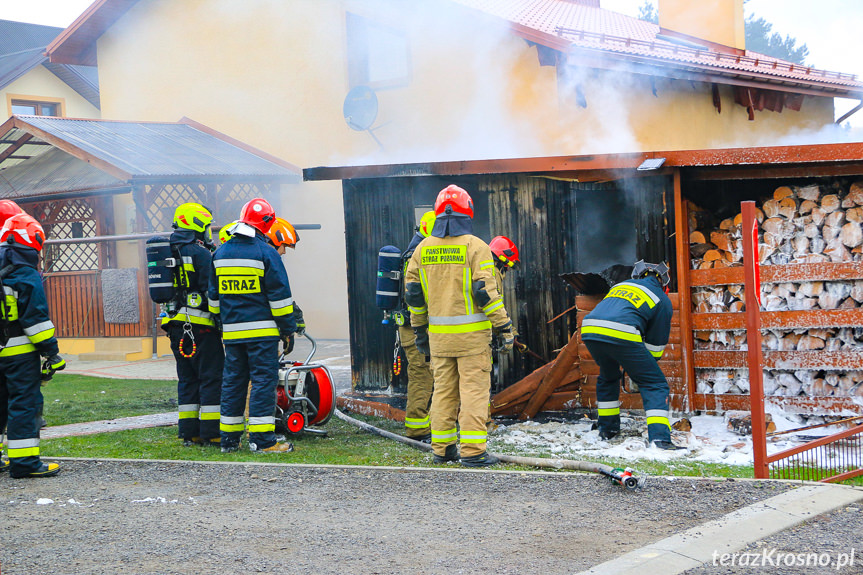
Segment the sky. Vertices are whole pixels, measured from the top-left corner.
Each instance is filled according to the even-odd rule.
[[[855,74],[863,79],[863,62],[858,37],[863,25],[863,1],[856,0],[767,0],[748,0],[745,5],[746,14],[755,14],[773,24],[773,31],[797,38],[798,44],[805,43],[811,52],[806,63],[818,68]],[[0,19],[34,23],[60,27],[67,27],[91,4],[91,0],[0,0]],[[636,17],[639,8],[646,0],[601,0],[602,7]],[[856,105],[857,101],[837,100],[836,107],[838,116]],[[863,126],[863,111],[859,111],[852,119],[852,125]]]

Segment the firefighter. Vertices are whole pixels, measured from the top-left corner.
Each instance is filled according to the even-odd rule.
[[[45,241],[44,230],[35,219],[23,212],[8,218],[0,232],[0,277],[2,281],[4,298],[0,299],[0,412],[0,421],[7,421],[9,469],[13,478],[42,477],[56,475],[60,469],[58,463],[42,463],[39,452],[39,427],[37,414],[41,381],[50,379],[54,372],[65,368],[65,361],[60,357],[54,326],[49,317],[46,295],[37,268],[39,254]],[[40,367],[40,356],[45,357],[45,361]]]
[[[611,439],[620,432],[620,404],[619,399],[621,374],[621,367],[638,386],[647,418],[648,441],[663,450],[681,449],[671,442],[669,415],[669,386],[664,375],[657,364],[669,339],[672,305],[664,289],[669,283],[669,269],[666,263],[654,264],[640,260],[634,264],[631,280],[615,284],[605,297],[583,320],[581,337],[600,369],[597,384],[598,429],[601,439]]]
[[[295,249],[299,239],[299,235],[291,223],[277,216],[270,230],[266,234],[271,245],[276,249],[279,256],[283,256],[286,252],[286,248]],[[296,325],[296,330],[295,335],[302,335],[305,331],[306,327],[302,311],[295,300],[293,306],[293,314]],[[291,353],[293,345],[290,349],[286,349],[286,353]]]
[[[214,317],[210,312],[206,301],[212,258],[211,249],[211,225],[213,217],[208,208],[196,203],[186,203],[176,207],[170,241],[171,249],[178,261],[174,282],[177,313],[163,318],[162,327],[168,334],[176,363],[178,382],[178,435],[185,445],[201,444],[218,446],[220,442],[219,417],[224,351]]]
[[[0,229],[10,217],[24,212],[14,201],[8,200],[0,200]],[[0,452],[2,452],[3,446],[2,439],[5,433],[6,426],[5,411],[0,414]],[[8,466],[8,462],[0,460],[0,471],[4,471]],[[39,401],[40,427],[43,427],[42,422],[44,421],[41,417],[42,405],[43,401]]]
[[[493,256],[495,265],[495,274],[496,286],[499,294],[503,297],[503,281],[508,271],[518,266],[520,262],[518,249],[515,243],[509,238],[505,236],[496,236],[488,243]],[[491,404],[489,404],[487,423],[489,431],[493,431],[496,427],[491,416]],[[513,326],[512,333],[514,338],[518,337],[518,331]],[[516,342],[517,349],[521,350],[526,349],[526,347]]]
[[[218,236],[220,245],[224,244],[231,239],[232,235],[233,235],[232,231],[233,227],[240,221],[236,220],[223,226],[219,229]]]
[[[266,234],[275,220],[274,209],[265,199],[256,198],[243,205],[239,223],[232,227],[232,239],[220,247],[214,255],[208,294],[210,311],[220,315],[226,354],[222,388],[220,425],[222,453],[234,452],[238,449],[244,429],[243,414],[247,384],[250,380],[252,387],[249,402],[248,443],[251,451],[266,453],[281,453],[293,451],[293,444],[277,442],[275,434],[275,390],[278,378],[278,348],[280,339],[288,342],[296,330],[291,293],[287,274],[276,250],[268,243]]]
[[[416,344],[416,335],[411,327],[410,312],[406,304],[395,319],[398,327],[400,345],[404,349],[408,364],[408,380],[405,419],[406,437],[426,443],[431,443],[431,430],[429,422],[429,412],[434,382],[431,366],[427,355],[418,351]],[[402,256],[403,270],[405,274],[411,257],[419,243],[429,236],[434,225],[435,217],[434,211],[427,211],[423,215],[412,239]]]
[[[487,433],[486,424],[490,389],[491,353],[490,345],[494,330],[501,340],[503,349],[510,351],[513,346],[512,324],[497,289],[494,277],[494,260],[487,244],[472,234],[473,203],[468,193],[458,186],[450,185],[439,193],[435,205],[436,220],[430,236],[417,245],[407,268],[405,294],[416,336],[416,346],[420,353],[430,355],[435,384],[430,417],[434,462],[439,463],[460,460],[463,466],[475,467],[492,465],[500,461],[486,450]]]

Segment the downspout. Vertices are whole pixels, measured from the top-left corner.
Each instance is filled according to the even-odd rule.
[[[857,106],[856,106],[847,112],[845,114],[835,121],[835,125],[839,125],[861,109],[863,106],[863,99],[861,99]]]

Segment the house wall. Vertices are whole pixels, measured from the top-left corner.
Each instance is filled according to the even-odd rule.
[[[758,113],[755,122],[748,122],[744,108],[732,104],[731,91],[723,89],[723,112],[716,114],[708,84],[657,80],[657,97],[649,80],[620,73],[575,70],[562,82],[555,67],[539,67],[536,50],[494,19],[476,20],[476,13],[447,3],[356,0],[183,0],[141,0],[99,39],[98,47],[103,117],[112,119],[175,121],[184,115],[302,167],[462,159],[539,156],[635,150],[750,145],[832,121],[832,100],[807,98],[801,112]],[[282,195],[281,215],[296,223],[321,223],[322,230],[305,232],[296,251],[285,257],[293,289],[315,337],[348,337],[346,259],[341,188],[339,182],[311,182],[289,187]],[[351,130],[346,123],[341,108],[350,87],[347,53],[346,11],[406,35],[409,46],[409,69],[402,79],[376,87],[379,109],[372,133]],[[576,86],[586,98],[587,108],[578,105]]]
[[[4,120],[11,115],[11,99],[18,99],[34,100],[48,102],[60,102],[62,106],[62,112],[65,117],[82,118],[100,118],[100,110],[96,108],[56,76],[42,66],[37,67],[0,90],[0,101],[3,105]]]

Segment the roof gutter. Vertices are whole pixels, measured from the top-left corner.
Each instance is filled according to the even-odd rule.
[[[861,99],[857,106],[845,113],[845,114],[835,121],[835,124],[839,125],[861,109],[863,109],[863,99]]]

